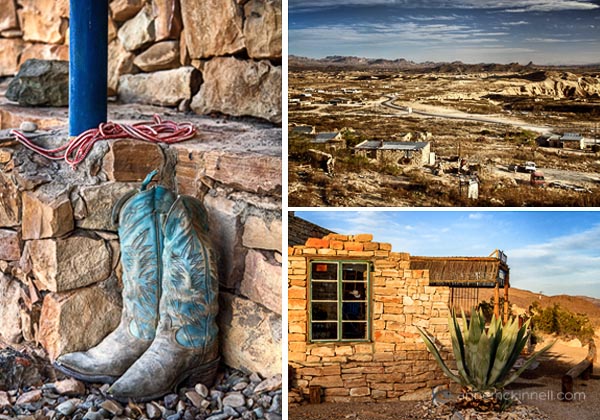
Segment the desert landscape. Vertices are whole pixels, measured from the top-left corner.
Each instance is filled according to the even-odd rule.
[[[323,59],[313,59],[291,56],[289,60],[289,205],[297,206],[597,206],[600,177],[600,66],[559,67],[512,64],[415,63],[407,60],[378,60],[336,56]],[[388,158],[382,150],[408,144],[428,144],[427,156],[417,160],[409,150]],[[383,146],[361,151],[365,140],[377,140]],[[319,135],[328,133],[338,136],[334,141]],[[324,159],[330,159],[329,168]]]

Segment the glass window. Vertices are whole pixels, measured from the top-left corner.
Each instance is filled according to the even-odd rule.
[[[315,261],[310,264],[310,337],[312,341],[353,341],[368,340],[370,328],[369,303],[369,262],[323,262]]]

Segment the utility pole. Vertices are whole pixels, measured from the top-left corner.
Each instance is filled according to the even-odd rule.
[[[69,90],[69,136],[77,136],[88,129],[97,127],[101,123],[106,122],[107,114],[107,82],[108,42],[108,0],[70,0]]]

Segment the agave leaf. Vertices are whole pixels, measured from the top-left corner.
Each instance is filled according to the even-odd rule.
[[[466,341],[465,347],[467,370],[472,381],[473,381],[478,362],[477,358],[478,354],[478,344],[481,338],[483,331],[481,327],[481,323],[476,312],[472,311],[471,320],[469,327],[468,339]]]
[[[429,351],[434,357],[437,362],[443,371],[449,378],[458,383],[464,386],[468,385],[462,380],[462,378],[454,374],[448,367],[442,359],[438,349],[434,342],[424,330],[417,326],[419,332]]]
[[[463,338],[455,313],[453,313],[449,318],[449,328],[451,336],[452,341],[452,345],[453,351],[457,365],[457,369],[459,373],[468,384],[470,381],[470,374],[466,366],[464,342]]]
[[[508,357],[504,365],[497,374],[494,379],[495,382],[502,383],[514,365],[527,342],[529,335],[527,332],[527,322],[520,329],[516,318],[509,322],[505,328],[507,333],[509,346],[507,350]]]
[[[486,334],[481,334],[480,339],[478,343],[476,355],[473,356],[475,362],[473,376],[475,379],[476,389],[482,391],[487,390],[487,375],[491,361],[491,353],[490,349],[491,345],[491,341]]]
[[[516,380],[520,376],[537,358],[548,350],[554,345],[556,341],[550,343],[543,348],[532,355],[523,365],[523,366],[514,373],[504,381],[499,384],[499,387],[504,387]]]
[[[492,375],[493,368],[498,357],[498,352],[500,345],[502,342],[503,334],[502,325],[500,319],[494,316],[491,323],[490,327],[488,331],[488,336],[490,339],[490,351],[491,349],[490,357],[490,361],[486,375],[486,385],[494,387],[494,382],[492,379]]]

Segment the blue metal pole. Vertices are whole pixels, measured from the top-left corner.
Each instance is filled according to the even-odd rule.
[[[70,136],[76,136],[88,129],[96,127],[102,122],[106,122],[107,112],[107,95],[108,13],[108,0],[70,0],[70,44],[69,53],[70,57],[69,110],[69,132]]]

